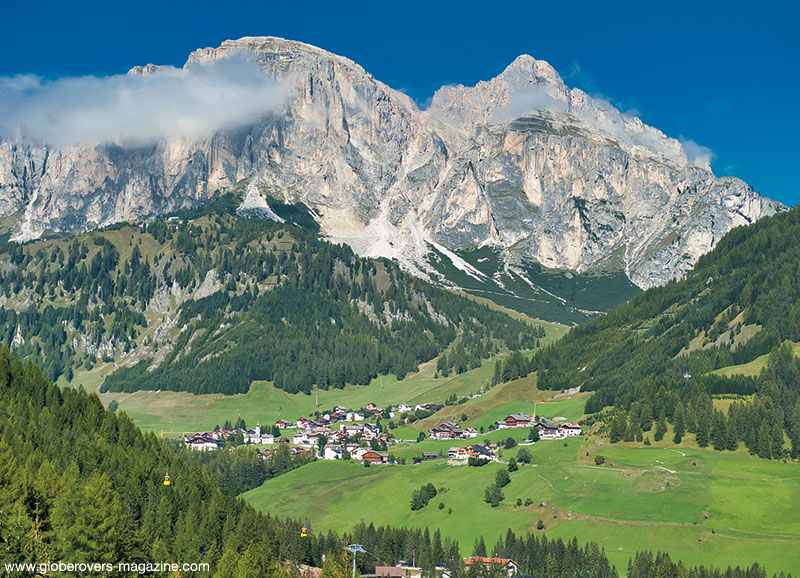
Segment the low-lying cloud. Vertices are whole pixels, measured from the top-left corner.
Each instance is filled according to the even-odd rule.
[[[528,89],[514,92],[510,96],[508,105],[495,111],[494,122],[503,122],[517,118],[530,112],[545,109],[560,112],[567,112],[567,103],[550,96],[543,87],[533,86]]]
[[[252,60],[236,57],[191,64],[184,68],[162,67],[149,74],[133,74],[102,77],[86,76],[47,80],[34,76],[0,77],[0,135],[17,140],[30,140],[60,147],[71,145],[111,142],[124,145],[145,145],[167,139],[203,137],[225,128],[233,128],[253,123],[266,114],[277,112],[287,97],[290,88],[286,82],[279,82],[266,76]]]
[[[711,171],[711,162],[714,157],[713,151],[708,147],[701,145],[690,139],[686,139],[681,136],[679,140],[685,152],[690,164],[698,166]]]

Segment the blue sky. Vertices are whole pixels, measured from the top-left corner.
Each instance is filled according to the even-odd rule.
[[[643,121],[676,138],[691,139],[713,150],[712,168],[717,175],[737,175],[765,195],[791,205],[800,201],[799,156],[800,114],[797,103],[800,91],[799,40],[800,4],[793,2],[583,2],[381,2],[221,2],[119,1],[69,3],[46,0],[35,4],[4,2],[4,31],[0,38],[0,75],[34,74],[49,77],[120,74],[136,64],[182,64],[194,48],[218,45],[223,39],[251,35],[274,35],[307,42],[353,59],[379,79],[425,103],[440,85],[457,83],[469,85],[496,75],[522,52],[550,62],[570,85],[607,99],[624,111],[635,111]]]

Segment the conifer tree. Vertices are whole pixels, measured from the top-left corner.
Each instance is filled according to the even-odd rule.
[[[482,533],[478,539],[476,539],[473,548],[473,555],[477,556],[486,557],[486,548],[484,540]]]
[[[725,415],[720,411],[715,411],[713,415],[712,425],[710,435],[713,446],[715,450],[720,451],[727,449],[728,443],[728,434],[727,421]]]
[[[771,459],[772,455],[771,432],[765,420],[763,420],[758,430],[757,439],[757,454],[760,458]]]
[[[654,441],[661,441],[667,431],[666,414],[663,407],[659,414],[659,417],[656,423],[656,428],[654,434]]]
[[[624,412],[618,412],[611,422],[610,435],[610,443],[616,443],[622,440],[625,435],[627,428],[627,421]]]
[[[708,446],[710,439],[710,420],[707,412],[704,411],[697,417],[696,440],[699,447],[704,448]]]
[[[674,432],[673,441],[676,444],[680,444],[685,433],[684,411],[682,403],[679,403],[676,408],[673,418],[674,422],[673,423]]]

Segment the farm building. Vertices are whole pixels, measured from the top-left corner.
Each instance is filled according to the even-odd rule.
[[[531,427],[533,419],[531,415],[522,413],[523,414],[513,414],[509,415],[502,421],[497,422],[497,428]]]

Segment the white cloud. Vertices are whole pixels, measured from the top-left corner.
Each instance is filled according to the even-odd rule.
[[[691,139],[685,139],[682,135],[679,140],[685,152],[690,164],[692,164],[711,171],[711,162],[715,155],[711,149],[705,146],[700,145]]]
[[[148,75],[117,75],[105,77],[66,77],[51,81],[28,75],[0,78],[0,134],[7,137],[43,142],[57,147],[107,142],[130,145],[144,145],[171,138],[198,138],[222,129],[245,125],[256,121],[263,115],[278,111],[288,95],[290,87],[284,82],[278,82],[265,75],[253,61],[237,57],[190,64],[186,68],[162,67]]]
[[[512,93],[507,106],[496,109],[493,120],[495,122],[505,122],[509,120],[515,119],[532,112],[545,109],[560,112],[566,112],[567,108],[567,103],[553,97],[548,94],[543,86],[531,86],[530,88]]]

